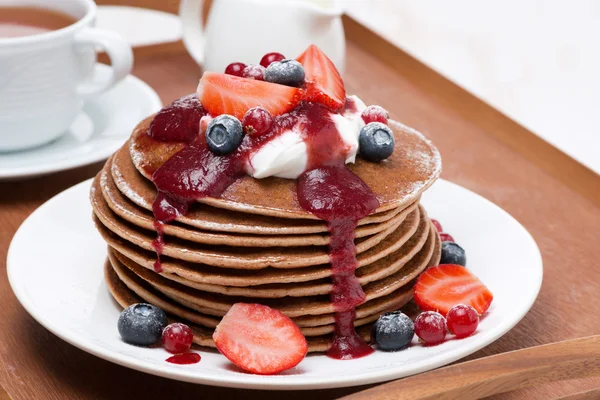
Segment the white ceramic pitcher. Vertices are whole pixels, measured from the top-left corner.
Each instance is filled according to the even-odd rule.
[[[343,72],[345,56],[345,42],[341,16],[343,11],[341,0],[214,0],[204,29],[201,17],[204,0],[180,0],[180,15],[183,27],[183,41],[188,51],[198,64],[211,71],[223,71],[228,64],[235,61],[243,62],[247,64],[258,64],[262,56],[269,52],[279,52],[290,58],[294,58],[301,54],[310,44],[315,44],[325,52],[341,72]]]

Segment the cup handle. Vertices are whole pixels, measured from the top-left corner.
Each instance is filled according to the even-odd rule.
[[[204,4],[204,0],[181,0],[179,10],[179,14],[182,25],[183,37],[184,44],[188,52],[196,62],[201,65],[204,61],[204,30],[202,18],[202,13]]]
[[[79,32],[75,37],[75,42],[76,46],[100,46],[108,55],[111,61],[112,70],[108,78],[98,81],[96,71],[90,81],[81,84],[77,89],[78,94],[86,97],[98,94],[112,87],[128,75],[131,71],[133,64],[133,53],[131,47],[122,37],[115,33],[110,31],[94,28],[87,28]]]

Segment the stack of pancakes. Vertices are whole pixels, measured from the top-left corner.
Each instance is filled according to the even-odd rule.
[[[297,324],[307,339],[310,351],[327,351],[334,328],[334,308],[328,296],[332,286],[328,254],[329,237],[326,223],[300,208],[296,196],[296,181],[276,178],[256,179],[245,176],[228,188],[220,198],[202,198],[191,206],[187,214],[164,226],[165,243],[160,274],[153,269],[156,258],[153,245],[156,236],[152,205],[157,193],[150,179],[153,172],[182,146],[155,141],[146,136],[151,117],[138,125],[129,142],[108,161],[93,183],[91,197],[97,229],[109,246],[105,274],[110,292],[122,307],[138,302],[149,302],[163,309],[173,321],[182,321],[193,327],[195,344],[214,346],[211,333],[233,303],[240,302],[265,304],[281,311]],[[391,122],[397,144],[394,154],[382,163],[371,163],[359,159],[348,167],[369,185],[381,203],[375,213],[359,221],[355,232],[358,267],[356,274],[366,294],[366,302],[356,308],[356,325],[359,333],[367,339],[373,322],[383,313],[406,305],[412,298],[412,289],[416,277],[428,267],[440,263],[440,238],[419,201],[421,194],[438,178],[441,168],[440,157],[435,147],[420,134],[402,125]]]

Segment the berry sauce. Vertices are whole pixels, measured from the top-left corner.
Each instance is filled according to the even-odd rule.
[[[201,360],[201,356],[200,355],[196,353],[190,352],[191,353],[186,353],[174,355],[166,359],[167,362],[175,364],[184,365],[193,364],[197,363]]]
[[[157,232],[157,238],[152,242],[152,246],[156,253],[157,257],[155,263],[153,264],[155,272],[160,273],[162,272],[161,256],[164,248],[164,224],[166,223],[161,220],[155,219],[154,224],[155,231]],[[164,196],[160,193],[159,193],[153,205],[153,208],[157,201],[160,202],[159,198]]]
[[[245,166],[250,158],[263,144],[295,126],[300,131],[307,146],[308,160],[307,171],[297,179],[297,195],[301,207],[327,222],[330,235],[329,254],[333,287],[330,297],[334,306],[336,324],[333,343],[327,355],[337,359],[352,359],[370,354],[374,350],[357,335],[354,326],[356,316],[355,307],[365,301],[365,295],[354,271],[358,265],[354,241],[355,229],[359,220],[375,211],[379,204],[377,198],[366,184],[345,166],[345,159],[349,149],[340,137],[328,109],[316,103],[300,103],[292,112],[275,117],[270,130],[262,135],[245,135],[241,145],[231,154],[224,156],[215,155],[209,150],[202,133],[190,142],[153,173],[152,179],[158,191],[153,207],[158,237],[154,242],[157,258],[154,270],[161,272],[160,256],[164,247],[163,226],[185,213],[192,202],[203,197],[218,197],[235,181],[246,174]],[[348,100],[343,112],[356,110],[356,106],[352,100]]]
[[[326,355],[338,359],[349,359],[358,358],[372,353],[373,349],[358,336],[354,329],[355,307],[365,301],[365,294],[354,272],[358,265],[354,241],[355,229],[359,220],[373,212],[378,207],[379,202],[369,187],[343,164],[320,167],[307,171],[298,178],[297,192],[300,206],[327,222],[330,234],[329,255],[332,272],[333,287],[330,297],[335,309],[335,317],[336,323],[333,344]]]
[[[205,142],[199,140],[185,147],[170,158],[159,168],[154,172],[152,179],[158,191],[158,194],[153,204],[153,211],[156,221],[157,238],[152,244],[158,256],[154,266],[155,272],[161,272],[162,268],[160,258],[164,245],[163,225],[186,213],[190,204],[197,199],[204,197],[219,197],[243,172],[243,164],[239,158],[218,156],[211,152]]]
[[[206,113],[195,94],[190,94],[179,99],[160,110],[154,118],[149,128],[149,135],[154,139],[166,142],[184,142],[192,140],[197,134],[199,121]]]

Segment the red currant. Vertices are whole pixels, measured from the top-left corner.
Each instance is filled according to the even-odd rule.
[[[261,107],[255,107],[248,110],[244,116],[242,123],[245,132],[250,135],[261,135],[265,133],[270,129],[273,122],[272,116],[269,111]]]
[[[246,68],[246,64],[239,62],[235,62],[228,65],[225,70],[225,74],[227,74],[242,77],[242,74],[245,68]]]
[[[278,61],[285,59],[284,55],[281,54],[276,52],[271,52],[273,53],[268,53],[262,57],[261,62],[260,60],[260,65],[266,68],[272,63]]]
[[[471,306],[460,304],[451,308],[448,313],[446,318],[449,331],[454,334],[458,338],[463,338],[468,336],[475,332],[479,323],[479,317],[477,311]]]
[[[440,237],[441,241],[444,241],[455,242],[455,241],[451,235],[446,233],[440,233]]]
[[[162,337],[162,342],[166,350],[174,354],[184,353],[191,347],[193,339],[193,334],[190,327],[182,323],[174,323],[169,325],[163,330]]]
[[[436,228],[439,233],[442,233],[443,231],[443,229],[441,225],[438,220],[432,219],[431,220],[431,221]]]
[[[447,331],[446,321],[440,313],[431,311],[420,313],[415,320],[414,325],[415,333],[421,340],[427,344],[432,345],[438,344],[444,341]]]
[[[366,108],[362,113],[362,118],[366,124],[373,122],[380,122],[387,125],[388,121],[389,115],[387,111],[381,107],[376,105],[374,105]]]
[[[245,67],[242,73],[242,76],[246,78],[253,79],[261,81],[264,81],[265,67],[258,65],[252,65]]]

